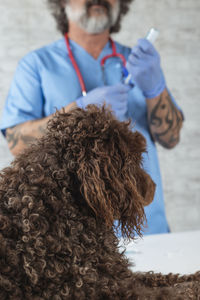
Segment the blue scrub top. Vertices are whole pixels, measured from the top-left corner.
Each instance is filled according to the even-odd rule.
[[[51,114],[70,103],[74,101],[81,96],[81,90],[78,78],[69,58],[64,38],[40,49],[33,51],[24,57],[19,63],[13,79],[4,109],[0,127],[3,133],[5,133],[5,129],[30,120],[40,119]],[[127,117],[132,119],[134,126],[133,130],[137,130],[141,132],[147,140],[147,153],[143,154],[144,160],[144,169],[149,173],[156,184],[156,190],[154,200],[149,206],[145,207],[148,227],[144,229],[144,234],[164,233],[169,231],[165,212],[161,177],[156,147],[150,135],[147,119],[147,111],[145,97],[139,88],[135,87],[129,92],[128,109],[128,113]],[[121,80],[122,76],[121,61],[117,58],[112,58],[106,61],[105,72],[103,72],[100,63],[102,58],[107,55],[112,53],[110,42],[108,42],[97,59],[95,59],[76,43],[70,40],[71,49],[84,79],[87,91],[101,86],[115,84]],[[117,52],[123,54],[127,60],[131,49],[116,42]]]

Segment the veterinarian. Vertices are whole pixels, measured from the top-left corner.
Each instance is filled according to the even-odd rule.
[[[48,0],[50,7],[57,22],[58,28],[64,36],[60,40],[28,54],[19,62],[6,102],[1,123],[1,129],[7,140],[11,152],[16,156],[31,141],[45,133],[47,123],[57,109],[64,107],[66,111],[77,106],[84,108],[89,104],[102,104],[105,100],[120,120],[131,118],[134,125],[133,130],[138,130],[144,135],[147,141],[147,152],[144,157],[144,169],[151,175],[157,186],[154,202],[145,209],[147,218],[148,228],[144,230],[144,234],[151,234],[169,232],[165,211],[160,171],[155,141],[159,143],[166,148],[173,148],[178,142],[183,119],[181,111],[168,90],[163,72],[161,67],[159,54],[151,43],[145,39],[139,39],[137,44],[131,49],[112,40],[110,34],[119,31],[122,17],[127,13],[131,0]],[[124,84],[123,71],[124,65],[132,76],[134,87]]]

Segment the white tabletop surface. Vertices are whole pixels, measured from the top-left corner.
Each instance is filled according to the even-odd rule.
[[[161,272],[165,274],[171,273],[188,274],[193,273],[200,270],[200,230],[198,231],[194,231],[174,233],[153,235],[145,236],[142,238],[138,238],[135,242],[131,242],[127,245],[125,245],[126,249],[126,256],[136,265],[131,269],[134,271],[148,271]]]

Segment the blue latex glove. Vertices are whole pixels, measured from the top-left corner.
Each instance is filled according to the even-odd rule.
[[[136,84],[142,91],[146,98],[154,98],[162,93],[166,86],[165,80],[160,64],[160,57],[158,53],[152,44],[146,39],[139,39],[137,46],[133,47],[128,59],[126,66],[129,72],[132,76],[133,80]]]
[[[115,114],[118,119],[121,120],[123,119],[127,111],[128,95],[128,93],[131,88],[127,85],[125,85],[121,83],[119,83],[119,84],[111,86],[107,86],[99,87],[87,93],[87,95],[79,98],[76,101],[77,106],[81,108],[85,109],[87,105],[92,104],[100,105],[100,106],[106,103],[106,105],[111,107],[112,110]]]

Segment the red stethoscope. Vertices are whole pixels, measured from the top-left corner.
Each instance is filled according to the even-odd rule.
[[[69,57],[74,68],[76,72],[78,79],[79,80],[82,92],[82,95],[85,96],[87,95],[85,84],[82,75],[75,59],[72,52],[69,41],[68,34],[65,34],[65,39],[67,47]],[[125,58],[122,54],[118,53],[117,54],[116,46],[114,42],[111,38],[109,38],[112,48],[112,54],[104,56],[101,61],[101,66],[103,69],[106,61],[106,60],[112,57],[119,57],[121,60],[123,64],[124,69],[126,64],[126,60]]]

